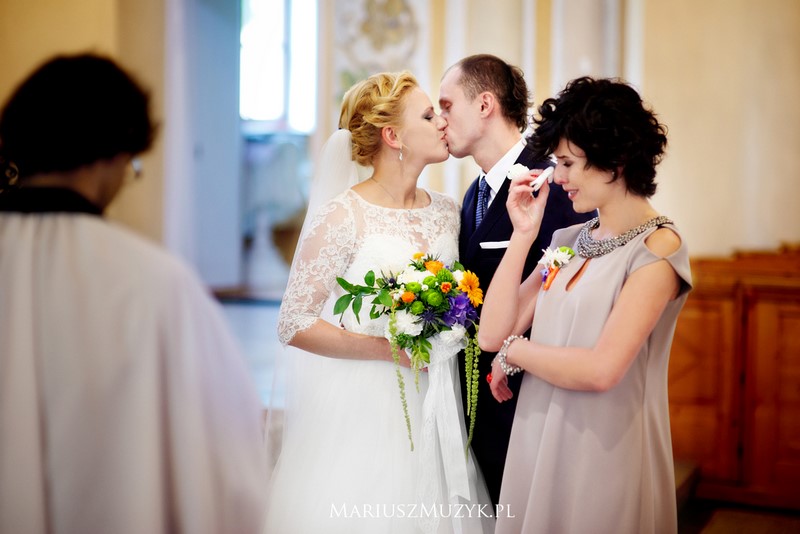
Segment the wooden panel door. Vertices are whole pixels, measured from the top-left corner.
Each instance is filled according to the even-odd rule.
[[[740,435],[740,401],[741,347],[736,341],[739,332],[736,301],[731,293],[713,295],[697,293],[691,295],[680,315],[674,336],[669,369],[669,391],[673,452],[675,460],[691,460],[700,466],[703,480],[708,482],[735,483],[740,479],[739,445]]]
[[[745,390],[745,415],[747,428],[744,445],[745,455],[744,459],[746,486],[763,504],[800,508],[800,288],[784,288],[759,288],[748,290],[748,354],[747,371],[748,383]]]

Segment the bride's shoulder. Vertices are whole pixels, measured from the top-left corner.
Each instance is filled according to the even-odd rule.
[[[307,208],[307,217],[313,213],[313,220],[317,223],[324,221],[328,224],[334,224],[347,218],[352,214],[355,201],[355,193],[348,189],[327,200],[321,204],[314,204],[313,198]]]
[[[344,209],[347,210],[352,209],[352,206],[357,203],[358,195],[352,188],[348,188],[335,196],[326,202],[325,205],[328,209],[328,211],[340,210]]]

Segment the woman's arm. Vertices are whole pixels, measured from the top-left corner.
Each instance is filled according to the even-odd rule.
[[[328,357],[350,359],[365,359],[393,361],[390,344],[386,338],[354,333],[335,326],[325,320],[319,319],[310,328],[296,333],[289,344],[305,351]],[[400,350],[400,362],[408,367],[410,363],[404,350]]]
[[[349,267],[357,239],[353,208],[345,201],[333,201],[322,208],[298,246],[278,318],[278,329],[281,342],[325,357],[352,359],[393,360],[390,344],[386,338],[350,332],[325,320],[320,317],[332,291],[336,286],[336,277],[342,275]],[[405,351],[401,351],[400,363],[410,365]]]
[[[507,363],[519,367],[559,387],[576,390],[595,391],[606,391],[617,385],[624,376],[644,343],[653,330],[669,301],[677,296],[680,286],[679,278],[669,263],[661,259],[635,271],[625,283],[595,346],[591,348],[561,347],[546,346],[528,341],[519,340],[512,343],[507,353]],[[659,229],[648,238],[647,244],[652,251],[662,257],[669,255],[680,247],[680,240],[670,229]],[[493,395],[501,401],[508,400],[510,393],[501,381],[492,384]],[[496,361],[493,365],[493,376],[505,376]]]
[[[529,251],[538,234],[549,191],[549,184],[545,182],[536,198],[532,197],[530,183],[534,175],[532,170],[531,174],[512,180],[506,205],[514,228],[509,245],[490,283],[482,308],[478,335],[481,348],[488,351],[495,351],[509,334],[524,332],[530,326],[535,304],[535,296],[542,281],[535,271],[521,284],[524,265]]]

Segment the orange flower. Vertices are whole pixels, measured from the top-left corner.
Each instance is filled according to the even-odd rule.
[[[424,257],[425,255],[426,254],[422,252],[418,252],[413,255],[413,258],[415,261],[420,259]]]
[[[434,260],[431,260],[424,263],[424,267],[434,275],[436,275],[444,266],[442,262]]]
[[[401,296],[401,300],[405,303],[407,304],[413,302],[416,298],[414,293],[409,291],[405,291]]]
[[[452,284],[449,282],[443,282],[440,289],[443,294],[446,294],[450,292],[452,288]]]
[[[479,285],[479,279],[472,271],[465,271],[462,279],[458,287],[459,290],[466,293],[473,306],[478,307],[483,301],[483,292]]]
[[[548,290],[553,282],[554,279],[560,268],[556,266],[550,269],[542,287],[543,290]]]

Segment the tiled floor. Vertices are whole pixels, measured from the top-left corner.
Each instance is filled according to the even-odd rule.
[[[252,370],[254,379],[260,396],[266,406],[276,403],[280,404],[280,399],[271,398],[276,357],[280,355],[282,347],[278,340],[276,331],[279,306],[277,302],[265,301],[258,302],[223,302],[223,309],[233,331],[239,341],[245,356]]]

